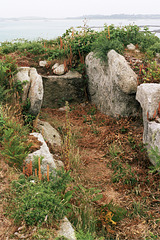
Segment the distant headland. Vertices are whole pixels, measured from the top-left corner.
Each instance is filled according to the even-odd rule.
[[[86,15],[74,17],[58,18],[51,18],[39,17],[33,16],[23,17],[13,18],[15,17],[9,18],[0,18],[0,21],[10,20],[14,21],[29,20],[33,20],[31,21],[38,20],[61,20],[59,19],[67,20],[72,19],[70,20],[79,19],[134,19],[160,19],[160,14],[120,14],[104,15],[100,15],[96,14],[98,15]]]

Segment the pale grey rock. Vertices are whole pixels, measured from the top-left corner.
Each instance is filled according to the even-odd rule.
[[[65,106],[60,108],[59,107],[58,111],[65,112],[67,109],[67,107]]]
[[[160,99],[160,84],[152,83],[145,83],[138,86],[136,95],[136,99],[139,101],[145,115],[146,117],[148,111],[148,117],[151,118],[152,118],[155,112],[155,110],[157,111],[159,105]]]
[[[159,60],[160,57],[160,53],[156,53],[156,56]]]
[[[34,136],[43,144],[40,147],[40,149],[35,151],[34,152],[29,154],[26,159],[25,161],[27,162],[34,161],[34,156],[43,157],[41,166],[41,170],[43,174],[47,172],[47,165],[49,165],[50,173],[51,171],[54,175],[55,174],[56,164],[52,154],[51,154],[47,145],[45,141],[44,140],[43,136],[39,133],[34,132],[34,133],[29,134]]]
[[[40,111],[43,99],[43,85],[42,78],[37,72],[35,68],[31,68],[30,71],[30,79],[31,83],[29,92],[28,96],[30,100],[31,104],[29,111],[32,115],[38,115],[39,111]]]
[[[59,63],[55,63],[52,68],[52,70],[55,70],[59,65]]]
[[[41,67],[45,67],[47,65],[47,61],[45,60],[43,61],[39,61],[39,66]]]
[[[155,110],[157,114],[157,112],[160,100],[160,84],[152,83],[143,83],[145,84],[141,84],[137,89],[136,98],[139,102],[143,110],[143,120],[144,128],[143,139],[144,143],[147,143],[147,139],[148,129],[148,122],[147,118],[152,119],[155,113]],[[148,114],[148,118],[147,116]]]
[[[149,158],[152,164],[155,165],[156,165],[156,161],[155,157],[150,155],[151,146],[154,150],[157,147],[159,151],[160,154],[160,124],[155,122],[156,121],[151,121],[153,122],[149,122],[147,128],[148,126],[147,133],[146,138],[145,138],[147,145],[147,147],[146,145],[149,154]]]
[[[48,122],[38,120],[37,128],[38,128],[46,141],[50,144],[51,144],[52,147],[57,146],[61,146],[62,141],[60,135],[56,129],[51,126]]]
[[[62,64],[58,66],[56,68],[54,67],[53,72],[54,74],[56,74],[56,75],[64,75],[65,74],[65,67],[64,64]],[[55,66],[55,65],[54,66]]]
[[[42,76],[43,81],[44,91],[43,103],[42,107],[58,108],[65,105],[66,100],[70,103],[75,102],[79,103],[84,101],[85,97],[84,90],[85,84],[81,74],[75,71],[74,72],[70,71],[69,72],[61,76],[54,76],[56,75],[50,76]]]
[[[61,160],[55,160],[56,166],[58,170],[59,170],[65,167],[64,164]]]
[[[65,216],[64,219],[61,221],[60,228],[57,234],[58,237],[64,237],[68,239],[69,240],[75,240],[77,239],[75,235],[75,232],[70,222],[69,221]]]
[[[23,85],[23,89],[22,102],[25,102],[28,96],[28,94],[30,86],[30,68],[28,67],[19,67],[18,70],[18,72],[15,77],[15,81],[20,81]],[[26,82],[25,83],[25,84],[22,83]]]
[[[112,49],[108,54],[108,65],[101,62],[100,59],[95,58],[92,52],[87,55],[86,60],[86,67],[88,78],[89,78],[88,83],[88,87],[91,100],[98,107],[100,111],[104,113],[115,117],[119,116],[135,116],[139,110],[139,104],[135,99],[135,95],[137,88],[137,76],[129,66],[127,62],[124,57],[117,53]]]
[[[36,69],[34,68],[24,67],[20,67],[19,69],[18,67],[18,72],[15,77],[15,81],[27,82],[23,85],[22,103],[23,102],[24,104],[28,97],[29,98],[31,103],[31,106],[28,112],[36,116],[39,112],[41,108],[43,97],[43,86],[42,77],[38,74]]]
[[[136,49],[135,46],[135,44],[134,46],[131,42],[129,45],[127,45],[128,50],[134,51]]]
[[[157,115],[160,101],[160,84],[152,83],[145,83],[138,86],[137,90],[136,99],[139,101],[143,111],[143,123],[144,127],[143,134],[143,143],[147,145],[146,146],[149,153],[151,147],[155,148],[157,146],[160,151],[160,124],[154,121]],[[149,157],[150,160],[154,165],[155,163],[154,159],[150,156]]]

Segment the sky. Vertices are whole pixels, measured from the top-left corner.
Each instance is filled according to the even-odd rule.
[[[126,0],[68,0],[12,0],[1,0],[0,9],[0,18],[19,17],[34,16],[38,17],[59,18],[74,17],[86,15],[94,15],[99,14],[103,15],[122,14],[160,14],[160,0],[132,0],[134,1]]]

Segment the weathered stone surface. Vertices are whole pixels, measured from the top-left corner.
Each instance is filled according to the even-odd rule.
[[[53,67],[53,73],[57,75],[64,75],[65,73],[65,68],[64,64],[58,65],[55,64]]]
[[[150,122],[146,119],[152,119],[156,110],[156,115],[157,113],[157,112],[160,100],[160,84],[152,83],[145,83],[138,86],[136,96],[136,98],[139,102],[143,110],[143,118],[144,128],[143,139],[144,143],[147,143],[147,139],[148,129],[148,122]],[[148,118],[147,116],[148,114]]]
[[[25,82],[27,82],[23,85],[23,89],[22,102],[25,102],[28,96],[28,94],[30,86],[30,76],[29,71],[30,73],[30,68],[28,67],[20,67],[19,69],[18,67],[18,72],[15,77],[16,82],[18,80],[23,84]]]
[[[64,75],[60,76],[42,76],[44,89],[44,94],[43,103],[42,107],[59,108],[57,107],[63,106],[65,105],[65,101],[72,102],[81,102],[85,99],[84,92],[84,82],[82,76],[82,75],[77,72],[74,72],[70,71]]]
[[[127,46],[128,50],[130,50],[134,51],[136,49],[134,45],[131,43],[128,45]]]
[[[40,67],[45,67],[47,65],[47,61],[45,59],[44,61],[40,61],[39,64]]]
[[[48,122],[38,120],[37,128],[38,128],[46,141],[50,144],[51,144],[52,147],[61,146],[61,141],[62,143],[60,135],[56,129],[51,126]]]
[[[75,240],[77,239],[75,235],[75,232],[71,224],[67,218],[65,216],[60,225],[60,228],[57,235],[59,237],[64,237],[68,239],[69,240]]]
[[[30,113],[36,116],[39,112],[41,108],[43,97],[43,85],[42,78],[37,72],[35,68],[24,67],[20,67],[18,70],[18,72],[15,78],[15,80],[18,80],[22,82],[22,83],[27,81],[27,83],[23,86],[23,90],[22,101],[25,102],[27,98],[29,98],[31,103],[31,106],[29,110]]]
[[[131,116],[137,115],[139,108],[139,103],[135,100],[135,95],[137,88],[137,76],[129,66],[127,62],[124,57],[120,55],[113,50],[108,53],[108,65],[102,64],[99,59],[95,58],[93,53],[88,54],[86,58],[87,73],[89,80],[88,84],[90,97],[92,102],[97,105],[101,112],[115,117],[119,116]]]
[[[59,63],[55,63],[52,68],[52,70],[55,70],[59,65]]]
[[[155,121],[151,121],[153,122],[148,122],[148,125],[147,134],[145,138],[145,140],[147,144],[147,149],[149,153],[149,158],[152,164],[155,165],[156,163],[156,158],[155,160],[154,156],[151,156],[150,154],[151,146],[154,150],[156,146],[157,147],[159,151],[160,154],[160,123],[156,123]]]
[[[39,112],[41,108],[43,97],[43,85],[42,78],[37,72],[35,68],[31,68],[30,71],[30,79],[31,83],[29,92],[28,96],[30,100],[31,104],[29,111],[31,114],[36,116]]]
[[[64,163],[60,160],[55,160],[56,165],[57,169],[58,170],[62,170],[60,169],[65,168]]]
[[[146,84],[145,83],[138,86],[137,91],[136,98],[140,103],[141,106],[143,110],[143,123],[144,127],[143,136],[143,143],[146,144],[147,150],[150,151],[151,147],[155,148],[157,146],[160,152],[160,123],[157,123],[154,121],[158,113],[158,109],[160,100],[160,84],[152,83]],[[153,158],[149,156],[150,160],[154,165],[155,163],[155,162]]]
[[[49,149],[46,143],[43,138],[43,137],[40,133],[36,133],[37,132],[29,134],[32,135],[38,138],[38,140],[43,144],[40,147],[40,149],[35,151],[35,152],[29,154],[26,159],[25,161],[27,162],[34,161],[34,156],[43,157],[41,166],[41,170],[43,174],[47,172],[47,165],[49,165],[50,173],[51,171],[54,175],[55,173],[56,165],[53,157],[49,150]]]

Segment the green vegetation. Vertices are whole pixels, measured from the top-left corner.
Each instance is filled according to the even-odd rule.
[[[149,153],[149,154],[155,163],[155,165],[150,167],[151,168],[150,172],[152,173],[156,173],[160,174],[160,155],[157,145],[154,150],[151,146],[151,149]]]
[[[71,124],[69,115],[75,111],[75,115],[77,110],[75,105],[70,109],[67,103],[66,120],[63,126],[58,118],[57,128],[63,137],[63,144],[61,153],[61,157],[65,165],[65,170],[59,171],[54,175],[37,177],[35,173],[28,175],[24,171],[18,180],[12,182],[11,191],[8,195],[8,212],[18,226],[23,221],[27,227],[32,226],[36,226],[37,230],[32,239],[48,239],[53,238],[54,234],[52,230],[48,231],[48,228],[57,227],[60,220],[66,215],[73,225],[77,232],[77,239],[82,240],[92,240],[117,239],[114,230],[118,224],[128,217],[130,219],[138,217],[141,218],[152,219],[155,217],[149,216],[146,199],[141,203],[138,198],[142,190],[143,184],[149,186],[150,182],[149,175],[158,176],[160,157],[157,149],[151,149],[151,155],[154,156],[157,164],[148,173],[147,178],[140,181],[140,177],[137,173],[138,169],[132,168],[132,159],[126,157],[127,154],[122,147],[123,143],[119,139],[119,135],[123,135],[128,134],[124,142],[128,141],[126,145],[129,150],[135,150],[133,158],[139,156],[140,150],[145,151],[141,144],[139,147],[125,125],[121,126],[119,132],[114,133],[118,138],[114,141],[111,131],[100,138],[103,130],[109,125],[109,121],[116,125],[118,120],[114,120],[105,121],[102,116],[98,119],[97,115],[98,111],[94,105],[85,112],[78,111],[76,121],[80,120],[82,125],[85,124],[82,129],[89,128],[84,135],[88,135],[88,140],[91,133],[91,150],[97,142],[103,142],[104,146],[98,146],[97,149],[105,150],[103,160],[98,156],[99,163],[109,159],[109,164],[105,163],[112,172],[110,184],[115,186],[118,190],[120,186],[125,188],[128,195],[132,192],[138,199],[125,208],[111,202],[102,206],[101,200],[104,197],[100,190],[90,184],[88,179],[81,180],[79,174],[83,169],[83,164],[89,164],[86,159],[81,160],[80,152],[83,147],[83,142],[79,148],[77,142],[82,136],[78,135],[80,132],[79,128],[77,135],[73,132],[71,128],[75,123]],[[90,51],[94,51],[95,56],[107,63],[107,54],[109,50],[113,49],[122,54],[124,53],[127,44],[133,43],[143,54],[143,64],[134,68],[144,82],[159,82],[160,74],[160,68],[154,60],[155,53],[160,53],[160,40],[146,28],[144,32],[140,32],[139,26],[131,25],[123,27],[115,27],[111,25],[105,27],[102,32],[95,32],[90,29],[79,31],[72,29],[67,30],[63,36],[53,40],[41,40],[35,41],[19,40],[1,43],[0,50],[0,55],[2,59],[0,61],[0,132],[1,156],[9,165],[18,168],[21,173],[24,166],[24,161],[30,150],[31,144],[28,143],[28,137],[34,117],[28,113],[30,106],[29,98],[22,106],[21,99],[21,95],[23,91],[23,84],[19,82],[14,82],[14,77],[17,72],[16,56],[25,57],[29,57],[37,61],[46,59],[48,63],[46,70],[51,69],[52,65],[55,61],[64,62],[67,71],[75,69],[82,73],[86,83],[87,79],[85,72],[85,57]],[[32,168],[33,172],[38,169],[39,165],[43,157],[36,156],[33,162]],[[156,234],[150,233],[151,237],[147,239],[158,239]],[[104,186],[109,184],[105,178]],[[8,55],[14,53],[13,59]],[[25,168],[25,170],[31,166],[28,164]],[[159,199],[156,195],[153,199]],[[64,99],[59,100],[64,103]],[[154,188],[158,188],[155,184]]]
[[[12,182],[12,191],[11,198],[9,202],[9,211],[11,215],[14,219],[16,223],[20,223],[23,219],[27,225],[40,225],[44,224],[51,225],[55,224],[55,220],[57,221],[63,218],[70,210],[72,206],[68,202],[72,196],[71,192],[65,192],[68,183],[71,179],[68,172],[64,172],[60,171],[62,172],[57,172],[56,176],[50,175],[50,180],[48,183],[47,179],[40,181],[36,178],[32,176],[27,178],[23,175],[20,176],[19,180]]]
[[[3,55],[10,53],[16,52],[21,55],[27,56],[25,55],[31,54],[35,56],[35,60],[37,55],[42,59],[47,59],[45,60],[51,61],[55,59],[66,61],[68,68],[77,68],[80,64],[84,63],[85,56],[92,50],[97,53],[95,54],[99,57],[104,61],[106,61],[106,54],[110,49],[114,49],[120,53],[123,53],[124,48],[131,43],[136,45],[144,53],[148,51],[154,55],[160,52],[160,39],[150,32],[147,27],[146,27],[142,33],[137,25],[132,25],[119,27],[115,27],[115,25],[105,26],[103,31],[99,32],[96,32],[90,29],[85,30],[85,28],[80,31],[76,31],[72,28],[69,29],[62,35],[63,36],[53,40],[44,40],[30,41],[22,39],[19,39],[12,42],[1,42],[0,53]]]

